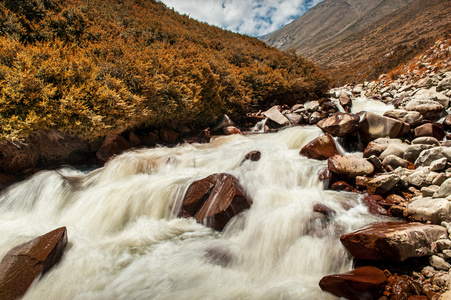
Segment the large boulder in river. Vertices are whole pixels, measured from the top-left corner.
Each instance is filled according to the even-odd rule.
[[[384,271],[372,266],[364,266],[346,273],[329,275],[322,278],[319,283],[320,288],[324,291],[326,291],[338,297],[343,297],[350,300],[373,299],[377,299],[382,293],[387,282],[387,278]]]
[[[187,217],[194,217],[197,221],[217,230],[222,230],[230,219],[241,212],[247,209],[252,205],[252,201],[246,198],[244,191],[237,178],[229,174],[220,173],[218,174],[213,174],[203,179],[196,181],[190,185],[185,195],[182,205],[182,210],[180,215]]]
[[[335,142],[332,136],[326,133],[316,138],[312,141],[306,145],[300,150],[300,154],[309,158],[320,160],[325,160],[334,155],[340,154],[338,150]]]
[[[381,261],[390,261],[401,262],[409,258],[427,256],[435,254],[437,249],[434,246],[436,240],[447,233],[446,228],[438,225],[430,225],[414,222],[410,223],[394,222],[383,222],[379,223],[374,223],[340,237],[341,242],[344,246],[355,258]]]
[[[290,122],[281,112],[280,106],[279,105],[275,105],[277,106],[274,106],[262,114],[266,117],[272,121],[282,126],[285,126],[290,124]]]
[[[22,297],[34,280],[51,269],[60,259],[67,244],[67,232],[65,226],[38,237],[26,243],[16,247],[9,251],[0,263],[0,299],[18,299]]]
[[[328,133],[336,137],[340,137],[356,131],[360,120],[359,116],[355,114],[338,112],[332,116],[328,118],[322,120],[317,123],[317,126],[323,130],[323,131]]]
[[[334,155],[328,159],[328,169],[333,173],[339,176],[339,177],[354,178],[358,176],[369,175],[373,173],[375,169],[373,164],[369,163],[365,158],[361,158],[356,156],[350,156]]]
[[[364,117],[361,121],[359,126],[358,131],[360,135],[364,141],[369,142],[375,139],[382,137],[396,138],[405,136],[409,132],[410,128],[409,124],[395,119],[378,115],[374,113],[367,112]]]

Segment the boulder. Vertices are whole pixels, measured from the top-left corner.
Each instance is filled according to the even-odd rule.
[[[387,282],[387,277],[383,271],[373,266],[364,266],[343,274],[337,274],[325,276],[320,280],[319,285],[322,290],[330,293],[338,297],[343,297],[350,300],[373,299],[377,299],[382,293]]]
[[[433,137],[437,139],[438,140],[442,140],[445,136],[446,134],[444,130],[442,125],[438,123],[426,123],[414,129],[414,134],[415,138],[422,137]]]
[[[265,112],[264,111],[264,116],[271,120],[272,121],[282,126],[285,126],[290,124],[289,120],[281,113],[279,104],[278,106],[277,104],[276,106],[274,106]]]
[[[317,126],[323,130],[323,131],[328,133],[336,137],[340,137],[356,131],[359,123],[360,118],[357,115],[348,113],[337,112],[332,116],[328,118],[322,120],[317,123]]]
[[[101,148],[97,151],[96,156],[102,163],[106,163],[109,159],[117,155],[130,148],[130,144],[125,138],[120,135],[114,134],[110,134],[106,136]]]
[[[188,189],[182,203],[182,209],[179,215],[187,217],[194,217],[198,222],[217,230],[222,230],[230,219],[241,212],[247,209],[252,205],[252,201],[245,196],[243,189],[236,178],[230,174],[221,173],[217,174],[213,174],[203,179],[193,182]]]
[[[329,218],[330,218],[336,215],[336,211],[325,205],[320,203],[315,203],[313,207],[313,212],[317,212],[322,214]]]
[[[389,144],[380,144],[373,141],[370,141],[364,150],[363,155],[363,157],[367,158],[374,155],[374,156],[378,157],[384,151],[388,148]]]
[[[9,251],[0,263],[0,299],[20,299],[26,292],[35,279],[49,271],[62,257],[63,251],[67,244],[67,232],[65,227],[61,227],[44,235],[38,237],[26,243],[16,247]]]
[[[432,145],[424,144],[414,144],[409,146],[408,146],[404,152],[403,157],[405,159],[412,163],[415,162],[415,161],[423,150],[429,149],[433,147]]]
[[[445,156],[442,151],[442,147],[436,147],[424,150],[423,150],[415,161],[415,166],[416,168],[428,166],[434,161],[438,159],[444,158]]]
[[[441,224],[442,221],[451,221],[450,210],[450,205],[449,201],[443,198],[420,198],[413,201],[407,206],[406,215],[412,219],[416,221],[425,222],[429,221],[434,224]]]
[[[292,125],[297,125],[302,124],[303,120],[302,116],[296,113],[289,113],[285,114],[285,116],[289,121]]]
[[[334,155],[339,154],[339,152],[337,148],[334,140],[331,135],[326,133],[320,136],[312,141],[306,145],[300,150],[300,154],[309,158],[320,160],[325,160]]]
[[[355,156],[350,156],[334,155],[328,159],[328,169],[333,173],[339,176],[350,178],[355,178],[356,176],[371,175],[374,171],[374,166],[364,158],[362,158]]]
[[[446,228],[438,225],[430,225],[414,222],[410,223],[398,222],[383,222],[379,223],[374,223],[340,237],[340,240],[346,249],[357,259],[365,259],[381,261],[388,261],[401,262],[412,257],[419,257],[432,255],[436,253],[435,241],[439,239],[443,234],[446,234]]]
[[[408,168],[409,164],[410,163],[406,160],[399,157],[395,155],[388,155],[383,159],[382,164],[384,166],[390,166],[394,169],[399,168],[397,167]]]
[[[422,114],[423,117],[429,120],[434,121],[438,120],[443,114],[444,114],[445,110],[444,106],[437,102],[432,100],[423,100],[413,99],[409,101],[408,101],[406,105],[405,104],[405,109],[409,111],[416,111]]]
[[[441,104],[446,110],[449,106],[449,97],[448,97],[441,93],[433,90],[427,89],[419,89],[414,95],[411,99],[420,100],[427,100],[434,101]]]
[[[247,154],[246,155],[243,160],[242,163],[247,160],[254,161],[259,161],[261,157],[261,152],[256,150],[254,151],[252,151]]]
[[[405,143],[394,143],[392,144],[388,144],[388,147],[379,155],[379,159],[383,160],[388,156],[392,155],[396,156],[400,158],[403,158],[404,154],[410,145],[409,145]]]
[[[376,195],[382,195],[388,192],[393,189],[400,180],[400,177],[396,174],[384,174],[378,176],[371,179],[366,182],[366,183],[367,190],[370,195],[378,194]]]
[[[339,100],[340,104],[343,108],[347,107],[351,107],[352,106],[352,102],[350,97],[347,93],[343,92],[341,92],[338,97],[339,97]]]
[[[384,137],[396,138],[405,136],[409,132],[410,128],[409,124],[395,119],[378,115],[374,113],[367,112],[361,121],[359,126],[358,131],[360,135],[364,141],[369,142],[377,138]]]
[[[441,198],[448,197],[450,194],[451,196],[451,178],[448,178],[441,184],[439,190],[432,196],[435,198]]]
[[[403,122],[407,123],[412,127],[414,127],[421,123],[422,119],[423,121],[423,117],[420,112],[414,111],[409,111],[402,109],[393,109],[395,110],[390,110],[385,112],[383,115],[384,116],[396,119]]]
[[[425,136],[423,137],[418,137],[413,140],[412,140],[411,144],[414,145],[421,145],[419,144],[434,146],[440,146],[440,142],[434,137],[430,136]]]

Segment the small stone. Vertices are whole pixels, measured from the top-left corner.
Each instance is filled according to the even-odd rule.
[[[447,178],[445,174],[443,173],[439,173],[439,175],[433,179],[432,184],[435,185],[440,186]]]
[[[451,250],[445,249],[447,250],[443,250],[442,253],[443,254],[445,259],[450,259],[451,257]]]
[[[427,278],[431,278],[437,273],[433,267],[431,266],[427,266],[420,272]]]
[[[451,249],[451,240],[447,239],[441,239],[436,241],[438,250],[440,251],[447,250]]]
[[[438,171],[442,170],[446,167],[447,159],[448,158],[444,157],[439,159],[438,159],[431,162],[430,167],[431,167],[431,171]]]
[[[434,194],[439,188],[439,186],[429,186],[425,187],[422,187],[421,190],[423,197],[432,197]]]
[[[448,271],[451,267],[451,265],[444,260],[444,259],[436,255],[432,255],[429,260],[430,265],[436,269],[439,270],[443,270]]]

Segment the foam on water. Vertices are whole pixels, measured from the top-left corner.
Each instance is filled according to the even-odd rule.
[[[43,171],[26,181],[15,185],[0,195],[0,256],[4,255],[13,247],[61,226],[67,226],[69,243],[61,262],[30,288],[24,299],[301,299],[335,299],[319,289],[318,282],[323,275],[350,270],[353,264],[338,240],[340,235],[376,220],[360,202],[360,196],[352,193],[324,191],[317,175],[327,162],[308,159],[299,155],[299,149],[321,133],[317,127],[294,127],[274,134],[222,137],[209,144],[182,145],[174,148],[161,148],[131,151],[114,158],[103,168],[87,173],[67,168],[56,171]],[[185,192],[192,182],[218,172],[225,172],[236,176],[253,202],[252,208],[231,220],[223,232],[217,232],[190,219],[182,219],[175,217]],[[311,211],[316,203],[321,203],[335,210],[337,215],[329,222],[319,213]],[[259,162],[243,161],[244,155],[255,150],[262,152]]]

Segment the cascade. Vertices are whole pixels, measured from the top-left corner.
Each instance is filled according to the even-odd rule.
[[[3,191],[0,195],[0,256],[4,256],[10,249],[46,232],[61,226],[67,226],[69,243],[61,262],[50,272],[34,283],[23,299],[306,299],[336,299],[320,290],[318,282],[324,275],[349,271],[353,262],[339,242],[339,236],[381,218],[369,215],[358,194],[323,190],[323,185],[317,174],[327,163],[299,156],[299,149],[322,133],[316,126],[290,127],[277,133],[244,136],[238,135],[220,137],[208,144],[186,144],[171,148],[162,147],[129,151],[112,159],[103,168],[87,171],[66,167],[53,171],[44,171]],[[230,220],[223,232],[218,232],[194,221],[194,219],[178,218],[177,213],[185,192],[191,183],[212,174],[221,172],[231,174],[237,178],[253,202],[253,207]],[[329,220],[312,208],[316,204],[323,204],[337,213]],[[262,152],[260,161],[242,161],[246,154],[255,150]]]

